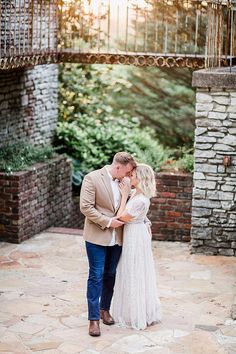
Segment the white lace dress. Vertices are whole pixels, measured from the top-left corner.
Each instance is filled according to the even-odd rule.
[[[154,263],[152,252],[151,237],[144,222],[146,216],[150,205],[150,200],[143,195],[139,194],[130,199],[127,204],[128,213],[135,218],[124,226],[123,248],[121,257],[117,269],[112,308],[112,313],[115,320],[119,325],[136,329],[144,329],[154,322],[159,322],[161,318],[161,305],[158,297],[156,281],[156,277]]]

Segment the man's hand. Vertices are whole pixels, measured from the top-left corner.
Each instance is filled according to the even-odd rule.
[[[118,217],[114,217],[113,219],[112,217],[112,221],[110,227],[115,228],[117,228],[125,224],[123,223],[125,222],[123,222],[119,220],[118,221]]]

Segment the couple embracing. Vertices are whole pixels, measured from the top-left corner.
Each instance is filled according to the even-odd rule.
[[[105,325],[117,324],[121,326],[137,329],[144,329],[148,326],[161,321],[161,307],[157,292],[155,272],[151,246],[151,234],[150,223],[147,217],[151,197],[155,195],[156,190],[154,172],[150,166],[136,163],[133,157],[128,152],[119,152],[114,156],[112,164],[92,172],[85,176],[82,186],[80,200],[80,208],[85,217],[84,235],[89,266],[89,275],[87,285],[87,293],[89,328],[89,335],[98,337],[101,333],[99,323],[101,318]],[[112,303],[112,317],[109,311]]]

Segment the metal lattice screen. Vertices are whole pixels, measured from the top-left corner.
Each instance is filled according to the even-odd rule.
[[[90,0],[76,1],[69,0],[63,2],[62,11],[62,46],[65,48],[76,48],[82,51],[104,52],[144,52],[157,53],[204,54],[205,37],[207,21],[207,3],[195,0],[163,0],[159,1],[141,0]]]
[[[226,64],[232,67],[234,60],[236,56],[236,1],[222,1],[216,0],[208,3],[208,21],[206,43],[206,48],[205,59],[206,61],[205,66],[209,68],[217,67],[221,66],[222,59],[225,59]]]
[[[212,67],[231,64],[233,59],[236,55],[235,50],[236,46],[235,31],[236,22],[234,2],[217,0],[208,1],[196,0],[84,0],[77,1],[70,0],[64,0],[61,4],[61,17],[60,46],[63,61],[81,62],[118,63],[140,65],[170,66],[184,66],[196,68],[207,67]]]
[[[233,64],[233,60],[236,56],[236,30],[235,1],[214,0],[210,1],[194,0],[2,0],[0,6],[0,69],[7,69],[49,62],[55,62],[66,61],[88,63],[116,63],[140,65],[165,66],[184,66],[196,68]]]
[[[30,65],[35,65],[48,62],[57,61],[58,37],[58,21],[59,17],[58,12],[58,0],[1,0],[0,7],[0,69],[5,69],[22,67]]]

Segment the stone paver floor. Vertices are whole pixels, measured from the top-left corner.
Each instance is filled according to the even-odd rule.
[[[235,297],[236,281],[236,259],[232,257],[222,257],[191,255],[187,244],[152,241],[158,278],[158,285],[163,306],[163,322],[142,331],[102,325],[102,336],[97,338],[88,337],[87,328],[86,298],[87,262],[82,236],[74,235],[68,230],[64,230],[64,235],[57,230],[48,230],[19,245],[0,243],[0,353],[40,353],[44,354],[105,353],[120,353],[175,354],[179,353],[192,354],[236,354],[236,322],[230,318],[230,309]]]

